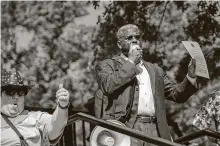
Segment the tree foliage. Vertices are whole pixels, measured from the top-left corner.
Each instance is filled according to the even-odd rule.
[[[65,88],[66,88],[70,91],[71,101],[76,108],[81,107],[87,100],[93,96],[93,91],[95,86],[93,86],[94,81],[89,66],[90,59],[89,56],[92,56],[92,50],[90,47],[91,39],[94,28],[75,24],[75,18],[84,16],[88,14],[86,8],[87,4],[84,2],[58,1],[60,2],[38,1],[12,1],[8,2],[4,1],[1,6],[2,10],[1,21],[2,19],[1,28],[2,36],[1,40],[2,44],[1,47],[2,53],[1,55],[2,67],[9,69],[14,68],[18,69],[26,79],[35,83],[35,86],[28,96],[26,102],[30,106],[53,107],[56,105],[55,100],[55,94],[59,84],[63,83]]]
[[[131,1],[132,2],[124,1],[110,2],[105,8],[105,11],[98,21],[99,27],[96,37],[93,41],[94,45],[94,48],[100,52],[98,57],[103,59],[106,55],[109,57],[118,52],[117,43],[115,34],[120,27],[125,24],[132,23],[137,24],[143,33],[144,47],[144,59],[160,64],[165,69],[171,70],[174,66],[171,64],[176,64],[182,59],[177,55],[180,51],[181,55],[185,55],[185,50],[181,44],[181,41],[188,40],[198,41],[202,48],[205,54],[210,55],[209,52],[213,54],[219,47],[218,42],[219,44],[219,2],[181,2],[141,1],[137,2]],[[207,59],[211,60],[206,56]]]

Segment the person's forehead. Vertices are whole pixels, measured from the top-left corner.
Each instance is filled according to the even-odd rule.
[[[141,32],[137,29],[133,28],[129,28],[125,30],[124,29],[123,35],[126,36],[135,35],[139,35],[140,33]]]
[[[121,32],[121,37],[125,37],[135,35],[140,35],[140,31],[137,29],[133,28],[129,28],[124,30]]]

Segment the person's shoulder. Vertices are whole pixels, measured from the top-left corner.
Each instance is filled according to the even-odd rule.
[[[151,67],[159,67],[160,68],[158,65],[158,64],[147,61],[145,61],[143,60],[144,63]]]
[[[46,112],[38,111],[29,111],[29,116],[35,117],[37,119],[43,116],[43,115],[48,116],[50,116],[50,114]]]
[[[119,61],[119,62],[123,60],[123,58],[119,55],[114,55],[113,57],[109,58],[106,59],[101,62],[108,62],[106,63],[117,61],[115,62]]]
[[[111,57],[113,58],[108,58],[101,61],[99,61],[99,62],[96,66],[96,68],[102,66],[111,65],[109,66],[114,66],[115,63],[117,63],[117,61],[121,59],[121,57],[117,55],[115,56]]]
[[[156,70],[162,71],[163,73],[163,70],[158,64],[149,62],[148,61],[144,61],[148,66]]]
[[[110,62],[112,62],[112,59],[111,58],[107,58],[107,59],[102,60],[97,63],[97,67],[98,66],[109,63]]]

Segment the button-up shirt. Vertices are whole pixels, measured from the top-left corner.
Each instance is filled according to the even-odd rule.
[[[155,114],[154,100],[151,85],[150,78],[149,74],[142,61],[137,65],[137,66],[140,71],[140,75],[139,73],[136,77],[138,81],[139,89],[139,98],[138,111],[138,115],[147,116],[154,116]]]

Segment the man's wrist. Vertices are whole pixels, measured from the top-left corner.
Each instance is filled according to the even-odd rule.
[[[197,76],[193,78],[191,77],[187,74],[187,78],[191,84],[197,88],[198,88],[197,83]]]
[[[68,101],[68,104],[66,106],[62,106],[58,100],[58,107],[62,109],[68,109],[68,108],[70,104]]]
[[[187,78],[189,78],[195,80],[197,79],[197,76],[193,77],[191,77],[187,72]]]

